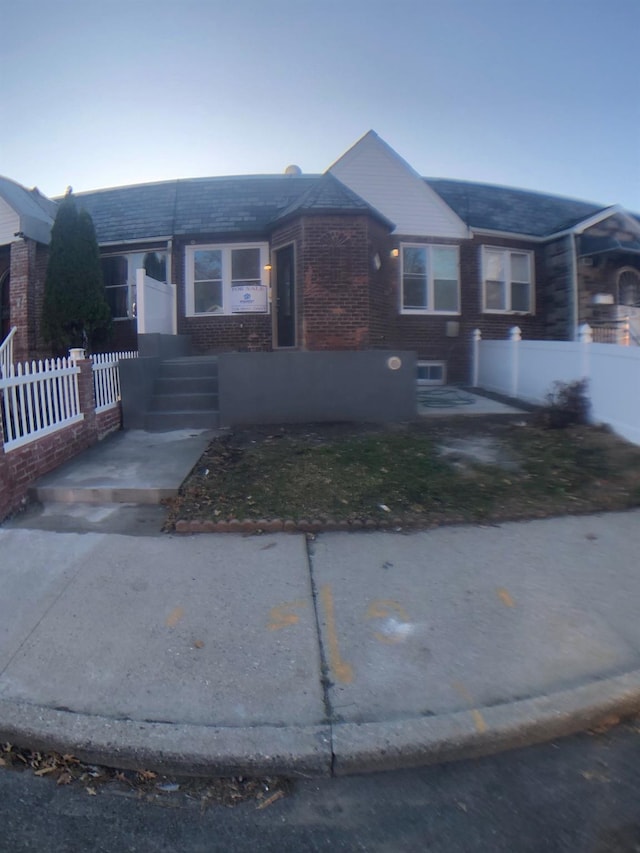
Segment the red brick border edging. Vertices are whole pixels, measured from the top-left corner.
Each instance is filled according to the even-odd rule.
[[[344,531],[383,530],[405,528],[409,526],[400,519],[355,519],[351,521],[321,520],[317,519],[311,520],[303,519],[296,521],[292,519],[233,519],[219,521],[207,520],[179,520],[175,523],[174,532],[181,534],[206,533],[244,533],[248,534],[286,532],[297,533],[301,532],[310,533]]]

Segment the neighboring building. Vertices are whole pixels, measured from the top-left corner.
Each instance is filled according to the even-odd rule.
[[[75,199],[92,215],[101,249],[105,284],[114,319],[114,348],[135,348],[136,270],[143,269],[150,278],[169,280],[177,285],[177,332],[190,335],[195,353],[231,350],[404,348],[417,351],[425,381],[468,381],[471,331],[479,327],[485,337],[505,337],[510,326],[519,325],[525,338],[571,339],[582,322],[611,324],[624,316],[640,314],[640,220],[625,210],[532,192],[461,181],[423,178],[371,130],[321,175],[307,175],[290,166],[283,175],[187,179],[79,193]],[[17,359],[44,351],[39,331],[46,250],[56,203],[5,179],[0,179],[0,284],[2,288],[3,334],[15,324]]]

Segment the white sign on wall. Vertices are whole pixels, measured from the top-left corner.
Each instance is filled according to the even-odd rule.
[[[241,313],[245,312],[262,313],[266,313],[268,309],[267,293],[268,287],[261,285],[237,285],[231,287],[231,307],[232,313]]]

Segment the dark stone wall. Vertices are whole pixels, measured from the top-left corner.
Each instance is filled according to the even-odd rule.
[[[229,353],[220,355],[218,361],[219,381],[220,419],[222,426],[273,423],[301,423],[318,421],[387,422],[412,420],[416,415],[416,364],[413,352],[371,350],[355,352],[326,351],[318,352]],[[396,357],[399,361],[398,369],[390,369],[389,359]]]

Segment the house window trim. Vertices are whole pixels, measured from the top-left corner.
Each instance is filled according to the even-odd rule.
[[[486,314],[521,316],[533,316],[536,312],[536,289],[535,250],[511,247],[487,245],[483,244],[480,248],[481,256],[481,286],[480,290],[481,304],[481,313]],[[491,251],[507,254],[521,254],[529,256],[530,286],[530,303],[529,310],[524,311],[510,308],[500,309],[486,308],[486,253]],[[510,275],[505,277],[505,287],[508,285],[507,294],[511,300],[511,292],[510,285],[512,281]],[[509,259],[509,273],[512,264]]]
[[[461,316],[461,291],[460,258],[460,247],[456,245],[439,243],[401,242],[399,247],[400,251],[400,313],[404,315],[433,316]],[[404,308],[404,248],[415,248],[426,249],[428,254],[427,263],[427,305],[434,305],[434,283],[431,259],[431,249],[436,248],[444,248],[456,250],[457,296],[458,310],[454,311],[437,310],[433,308]]]
[[[108,286],[104,285],[104,291],[121,288],[128,288],[127,299],[127,316],[111,316],[112,323],[120,323],[136,321],[137,317],[136,306],[137,300],[135,272],[141,267],[137,267],[132,278],[130,274],[130,257],[137,254],[145,256],[151,253],[165,255],[166,283],[170,280],[170,250],[166,244],[155,246],[144,246],[140,249],[137,244],[129,247],[131,251],[121,250],[108,250],[100,253],[100,260],[120,257],[124,257],[127,262],[127,282],[122,285]]]
[[[418,359],[417,364],[417,372],[422,367],[439,367],[442,371],[442,377],[440,381],[427,379],[422,379],[418,377],[416,381],[418,388],[431,387],[442,387],[446,385],[447,366],[446,361],[440,360]]]
[[[185,317],[193,318],[240,317],[250,315],[257,315],[268,316],[270,312],[270,299],[267,300],[267,310],[258,312],[232,312],[231,307],[231,251],[241,249],[259,249],[260,253],[259,269],[260,275],[260,284],[269,289],[269,271],[264,268],[270,264],[270,250],[268,242],[241,243],[218,243],[194,244],[185,247]],[[209,250],[222,251],[222,292],[223,310],[219,312],[195,312],[195,289],[194,284],[195,260],[195,252]]]

